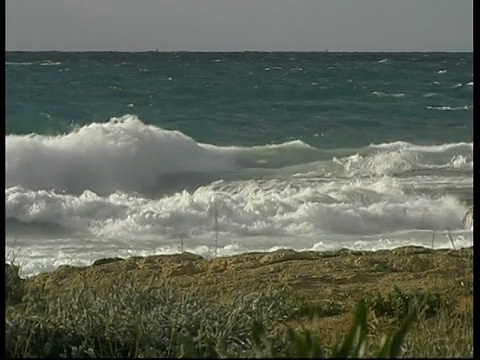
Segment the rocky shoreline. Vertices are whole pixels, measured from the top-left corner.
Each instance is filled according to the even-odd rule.
[[[56,292],[87,285],[100,291],[115,281],[120,283],[128,279],[141,287],[155,286],[163,277],[172,279],[185,289],[189,289],[206,296],[215,295],[217,301],[228,301],[229,297],[236,294],[277,289],[287,287],[311,301],[321,298],[336,301],[345,298],[350,306],[360,297],[376,292],[388,292],[395,286],[408,290],[423,289],[431,289],[437,291],[448,291],[451,282],[473,276],[473,247],[457,250],[435,250],[419,247],[404,247],[391,250],[382,250],[373,252],[342,250],[330,252],[298,252],[291,250],[280,250],[268,253],[248,253],[234,256],[211,259],[205,259],[201,256],[189,253],[140,257],[102,259],[87,267],[61,266],[53,272],[36,275],[25,280],[25,288],[40,287],[45,290]]]
[[[354,309],[360,300],[365,300],[371,310],[369,329],[377,344],[383,335],[398,327],[398,321],[411,302],[420,299],[426,312],[424,317],[412,330],[406,340],[411,355],[437,354],[443,356],[469,353],[473,347],[473,247],[455,250],[441,249],[436,250],[411,246],[396,249],[371,252],[343,250],[328,252],[298,252],[291,250],[280,250],[268,253],[249,253],[228,257],[209,259],[190,253],[141,257],[101,259],[86,267],[62,266],[52,272],[39,274],[25,279],[18,278],[18,268],[6,264],[7,294],[13,295],[7,305],[10,332],[43,316],[49,319],[53,316],[68,328],[79,322],[104,321],[108,323],[118,311],[124,311],[135,324],[139,321],[157,331],[164,318],[136,312],[137,306],[156,307],[169,318],[171,309],[185,308],[171,319],[185,319],[187,328],[194,323],[201,329],[204,315],[198,315],[202,309],[212,314],[222,311],[229,317],[248,322],[249,315],[236,312],[239,306],[261,316],[271,316],[271,311],[279,317],[270,326],[271,334],[288,329],[309,329],[329,346],[335,343],[351,326]],[[105,315],[95,309],[99,306],[118,309]],[[303,313],[301,308],[316,310],[314,319]],[[191,306],[199,308],[188,316],[181,314]],[[255,310],[255,301],[263,298],[262,309]],[[454,332],[456,344],[446,341]],[[444,347],[437,349],[434,344],[441,341]],[[86,331],[82,336],[92,337],[90,330]],[[122,327],[126,332],[130,326],[126,322]],[[210,324],[216,324],[226,319],[220,318]],[[242,328],[249,329],[249,324],[242,324]],[[145,336],[155,339],[156,333]],[[17,348],[14,341],[9,347]],[[428,329],[436,329],[434,334]]]

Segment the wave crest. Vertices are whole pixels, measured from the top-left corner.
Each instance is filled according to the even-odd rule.
[[[51,137],[36,135],[25,136],[11,135],[6,136],[6,164],[7,186],[17,185],[31,189],[52,189],[76,193],[87,189],[100,193],[109,193],[116,190],[123,191],[138,191],[157,187],[165,174],[180,173],[227,171],[235,167],[233,159],[213,146],[205,147],[181,132],[167,130],[144,124],[136,117],[128,115],[120,118],[113,118],[107,123],[94,123],[77,129],[69,134]]]

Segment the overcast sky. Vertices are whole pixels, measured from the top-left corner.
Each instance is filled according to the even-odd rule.
[[[473,0],[6,0],[6,50],[96,50],[141,51],[153,50],[166,51],[235,51],[252,50],[275,51],[429,51],[473,51]]]

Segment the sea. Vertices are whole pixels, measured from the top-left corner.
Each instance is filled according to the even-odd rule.
[[[25,277],[55,269],[61,265],[88,265],[101,258],[172,254],[186,251],[210,258],[252,252],[269,252],[284,248],[299,251],[330,251],[344,248],[362,251],[374,251],[412,245],[438,249],[473,246],[473,225],[462,221],[473,200],[473,53],[259,52],[5,52],[6,102],[5,168],[6,258],[20,265]]]

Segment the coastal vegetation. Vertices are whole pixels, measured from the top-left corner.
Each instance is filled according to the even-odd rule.
[[[18,265],[6,263],[6,357],[137,357],[360,357],[473,357],[473,248],[453,250],[433,250],[417,247],[407,247],[388,251],[364,252],[345,250],[319,253],[282,250],[270,253],[252,253],[208,260],[190,253],[160,256],[102,259],[87,267],[60,266],[56,271],[22,279]]]

